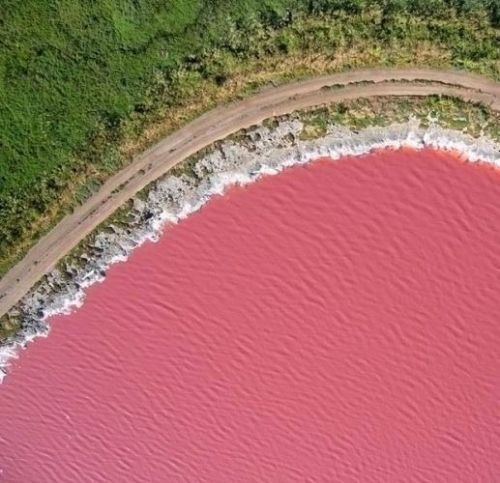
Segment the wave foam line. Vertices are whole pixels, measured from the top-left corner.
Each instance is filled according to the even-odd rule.
[[[86,289],[91,285],[104,280],[106,272],[113,263],[125,261],[133,250],[148,240],[157,241],[165,226],[176,223],[198,210],[214,195],[221,195],[230,185],[243,185],[253,182],[262,176],[276,174],[288,167],[307,163],[315,159],[326,157],[335,160],[347,156],[358,156],[380,149],[408,147],[416,149],[431,148],[456,152],[469,162],[479,162],[500,167],[500,146],[486,137],[477,138],[433,124],[427,128],[421,128],[415,119],[383,128],[371,127],[356,133],[344,128],[331,126],[324,137],[310,141],[298,140],[304,126],[298,119],[281,122],[273,129],[261,126],[249,132],[243,142],[227,141],[196,162],[193,168],[194,176],[182,176],[167,175],[153,184],[145,201],[135,198],[132,210],[133,219],[127,227],[120,227],[110,224],[107,230],[96,233],[91,239],[87,251],[75,260],[65,262],[63,269],[54,270],[24,298],[11,314],[21,320],[21,330],[0,347],[0,384],[4,377],[10,360],[18,356],[19,350],[38,337],[46,337],[49,332],[48,318],[60,314],[68,314],[83,303]]]

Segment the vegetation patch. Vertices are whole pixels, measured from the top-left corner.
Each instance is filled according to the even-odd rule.
[[[494,0],[240,0],[225,3],[220,0],[101,0],[97,1],[63,0],[55,2],[4,0],[0,14],[0,261],[0,276],[25,254],[29,247],[65,214],[90,196],[106,178],[127,164],[133,155],[163,136],[217,104],[250,94],[269,83],[277,84],[317,74],[370,65],[455,66],[499,79],[500,5]]]

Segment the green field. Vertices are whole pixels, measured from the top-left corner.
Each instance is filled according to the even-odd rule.
[[[500,0],[198,0],[2,0],[0,18],[0,275],[13,265],[38,237],[73,207],[88,198],[110,174],[122,167],[133,153],[205,109],[248,92],[269,81],[279,82],[311,74],[373,64],[395,64],[456,66],[500,79]]]

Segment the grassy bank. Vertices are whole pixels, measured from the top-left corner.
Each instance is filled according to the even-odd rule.
[[[278,120],[285,120],[291,117],[299,118],[304,126],[300,138],[305,139],[315,139],[324,135],[330,125],[343,126],[355,131],[370,126],[386,126],[394,122],[405,122],[411,117],[416,117],[423,126],[428,125],[431,118],[437,120],[441,126],[459,130],[476,137],[483,134],[500,143],[500,113],[492,111],[481,106],[446,97],[430,96],[426,98],[419,97],[360,99],[335,104],[325,107],[284,116]],[[67,257],[59,262],[59,267],[64,274],[66,264],[77,266],[86,261],[79,256],[83,254],[92,254],[93,239],[98,232],[110,230],[110,225],[127,227],[133,218],[130,217],[130,206],[125,205],[121,208],[92,234],[82,241],[76,249]],[[194,176],[196,181],[199,181],[192,168],[200,158],[218,147],[221,141],[185,161],[171,170],[170,174]],[[5,316],[0,321],[0,343],[19,329],[21,318]],[[231,140],[244,143],[248,141],[247,133],[243,131],[231,136]],[[145,199],[149,187],[137,196]],[[265,124],[274,125],[278,119],[269,119]]]
[[[86,200],[105,179],[128,162],[133,154],[210,107],[249,93],[269,82],[282,82],[310,75],[366,65],[409,65],[456,66],[500,79],[499,25],[500,9],[496,0],[406,0],[236,0],[232,2],[209,0],[101,0],[94,2],[67,0],[48,2],[39,0],[4,0],[0,16],[0,275],[9,269],[36,240],[77,204]]]

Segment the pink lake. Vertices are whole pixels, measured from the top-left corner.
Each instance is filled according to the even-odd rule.
[[[500,172],[481,166],[470,165],[444,152],[402,150],[379,152],[333,163],[323,160],[230,191],[175,227],[167,228],[160,242],[143,245],[126,263],[113,266],[105,282],[91,287],[83,307],[70,315],[54,318],[50,336],[31,345],[15,363],[0,390],[0,480],[11,483],[78,482],[411,482],[500,482]]]

